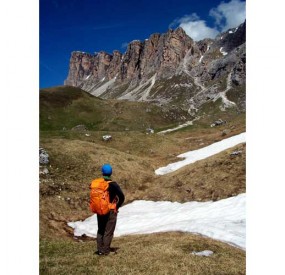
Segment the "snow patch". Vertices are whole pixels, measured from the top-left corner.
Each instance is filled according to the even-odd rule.
[[[164,232],[177,231],[201,234],[208,237],[225,242],[243,249],[245,249],[246,222],[246,210],[245,212],[246,197],[245,193],[240,195],[214,202],[210,201],[206,202],[189,202],[183,203],[164,201],[160,201],[156,202],[143,200],[135,201],[120,208],[119,212],[119,216],[114,234],[115,237],[134,234],[147,234],[159,232]],[[97,217],[96,214],[83,221],[69,222],[68,225],[74,229],[74,236],[80,236],[85,235],[96,238],[97,232]],[[202,253],[209,255],[209,252]]]
[[[241,134],[228,138],[212,144],[206,147],[184,153],[177,156],[179,158],[185,158],[184,160],[173,163],[170,164],[164,167],[158,168],[155,172],[156,175],[164,175],[170,173],[179,169],[185,166],[193,163],[199,160],[201,160],[209,157],[213,155],[217,154],[238,144],[246,142],[245,141],[245,137],[246,137],[245,133],[241,133]]]
[[[120,208],[119,217],[114,235],[115,237],[124,235],[137,234],[146,234],[160,232],[180,231],[201,234],[217,240],[222,241],[245,250],[246,246],[246,213],[245,209],[246,199],[246,194],[240,194],[237,196],[221,200],[214,202],[210,201],[206,202],[189,202],[183,203],[163,201],[154,202],[141,200],[135,201]],[[196,158],[202,159],[245,141],[245,132],[236,136],[231,137],[198,150],[188,152],[177,157],[185,157],[191,159],[191,163]],[[96,214],[95,214],[83,221],[68,222],[68,226],[74,228],[74,236],[81,236],[84,234],[91,237],[96,237],[98,227]],[[200,256],[207,256],[211,255],[211,251],[194,252],[194,254]],[[183,166],[189,164],[184,162]]]

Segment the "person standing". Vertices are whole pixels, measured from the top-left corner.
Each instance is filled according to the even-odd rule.
[[[96,185],[95,181],[101,181],[100,186],[105,186],[105,191],[107,195],[103,195],[108,198],[108,214],[98,210],[97,211],[95,206],[92,210],[91,201],[90,202],[90,206],[92,211],[97,214],[98,229],[97,234],[97,251],[94,253],[100,256],[103,255],[109,255],[111,251],[111,244],[116,226],[118,211],[124,202],[125,198],[124,194],[121,189],[117,182],[112,181],[111,177],[112,173],[112,166],[109,164],[104,164],[101,169],[102,174],[103,178],[95,179],[91,184],[90,188]]]

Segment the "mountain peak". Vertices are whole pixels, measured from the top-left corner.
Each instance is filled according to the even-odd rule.
[[[170,102],[177,98],[182,97],[186,101],[185,105],[190,113],[208,100],[220,98],[225,107],[236,105],[223,96],[224,91],[232,89],[232,84],[242,86],[245,82],[245,22],[238,27],[221,34],[214,39],[206,39],[196,42],[186,34],[183,28],[179,27],[174,30],[170,29],[165,34],[154,33],[145,41],[135,40],[130,42],[124,54],[114,50],[112,55],[102,51],[94,55],[73,52],[70,61],[69,73],[64,85],[77,86],[94,95],[106,98],[114,98],[134,100],[154,100]],[[239,102],[244,107],[244,99]]]
[[[175,33],[185,35],[187,35],[185,31],[182,27],[179,27],[175,29]]]

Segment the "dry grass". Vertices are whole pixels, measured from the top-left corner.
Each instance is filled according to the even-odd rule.
[[[245,169],[246,153],[246,148],[245,144],[241,144],[206,159],[198,161],[169,174],[164,175],[156,178],[154,185],[148,187],[148,194],[159,194],[161,200],[167,200],[183,202],[192,201],[206,201],[211,200],[215,201],[237,195],[246,191],[246,173]],[[229,155],[234,151],[241,151],[241,155],[233,156]]]
[[[56,240],[50,241],[43,241],[40,246],[40,274],[190,274],[194,275],[211,274],[227,275],[234,274],[245,274],[245,252],[241,250],[223,243],[207,238],[201,236],[177,232],[146,235],[139,235],[116,238],[113,241],[113,247],[118,247],[118,254],[100,257],[93,254],[95,247],[94,241],[80,242]],[[194,251],[202,251],[204,250],[210,250],[215,253],[209,257],[200,257],[190,254]]]
[[[50,153],[50,175],[41,179],[40,188],[41,197],[40,202],[40,229],[41,237],[45,238],[49,236],[67,236],[72,230],[66,226],[66,222],[73,220],[81,220],[86,218],[91,214],[89,210],[89,184],[92,179],[99,176],[102,163],[108,162],[112,163],[114,170],[113,179],[119,183],[126,196],[126,203],[139,199],[154,200],[167,200],[179,202],[217,200],[233,196],[245,192],[245,168],[246,152],[245,145],[240,145],[204,160],[199,161],[164,176],[156,176],[153,171],[161,166],[177,160],[177,154],[209,144],[222,138],[219,132],[206,135],[202,133],[190,136],[188,132],[182,132],[166,136],[135,134],[127,136],[119,136],[110,143],[63,139],[43,139],[41,145]],[[231,158],[230,153],[235,150],[241,150],[242,154]],[[145,142],[136,142],[144,138]],[[125,150],[128,144],[129,152]]]

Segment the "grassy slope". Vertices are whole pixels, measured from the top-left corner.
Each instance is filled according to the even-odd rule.
[[[60,87],[56,89],[45,89],[40,91],[40,131],[63,131],[63,128],[69,130],[78,125],[83,124],[90,130],[117,131],[123,131],[127,128],[130,130],[136,130],[145,131],[146,128],[151,127],[155,128],[172,126],[177,118],[187,114],[185,111],[179,110],[175,117],[171,117],[160,108],[155,105],[144,102],[135,102],[111,100],[103,100],[95,97],[85,92],[78,88],[72,87]]]
[[[71,228],[66,225],[67,221],[84,219],[91,215],[88,208],[89,182],[95,177],[100,176],[100,165],[105,162],[111,162],[114,168],[113,178],[118,181],[126,195],[126,203],[138,199],[169,200],[183,202],[193,200],[216,200],[245,192],[245,145],[240,145],[205,160],[201,160],[166,176],[155,176],[154,170],[171,162],[177,161],[177,154],[203,147],[222,139],[245,131],[245,116],[233,112],[221,113],[216,106],[205,106],[203,117],[197,124],[167,135],[146,135],[144,131],[147,126],[145,121],[159,129],[170,127],[174,122],[160,110],[141,103],[135,103],[111,100],[107,102],[91,96],[78,89],[70,88],[41,91],[41,119],[40,146],[45,148],[50,156],[49,175],[40,177],[40,228],[41,250],[41,274],[65,274],[69,273],[76,274],[102,274],[95,259],[89,256],[94,244],[89,243],[79,244],[71,241],[73,233]],[[192,274],[223,274],[223,257],[231,257],[226,270],[235,266],[236,270],[226,274],[244,274],[244,252],[228,246],[216,267],[200,268],[185,263],[190,260],[200,265],[198,261],[208,260],[187,255],[180,265]],[[122,249],[123,254],[129,266],[142,273],[143,267],[149,265],[150,257],[145,257],[150,237],[156,240],[156,236],[138,236],[115,239],[119,246],[129,243],[129,252]],[[186,238],[194,238],[191,234],[167,235],[160,235],[172,253],[176,253],[173,243],[182,241]],[[176,266],[176,262],[167,255],[160,262],[170,270]],[[219,118],[229,121],[226,125],[210,128],[209,125]],[[85,124],[89,130],[80,132],[70,131],[76,124]],[[102,142],[102,135],[110,132],[114,139],[110,142]],[[120,256],[116,263],[122,271],[130,274],[132,269],[125,270]],[[132,259],[132,250],[137,251],[138,247],[143,249],[138,259]],[[235,150],[242,150],[242,155],[230,158],[230,153]],[[110,269],[104,269],[105,274],[114,274]],[[108,113],[104,111],[109,105],[113,108]],[[202,237],[196,244],[205,242]],[[80,249],[78,256],[72,252]],[[223,136],[222,131],[227,130],[227,135]],[[160,252],[165,250],[157,244]],[[156,265],[150,267],[154,273]],[[242,255],[236,259],[232,255]],[[77,260],[68,257],[69,253]],[[139,258],[145,258],[140,264]],[[159,263],[160,255],[156,258]],[[131,131],[124,131],[127,127]],[[65,126],[67,130],[61,131]],[[74,273],[71,270],[79,270]],[[92,266],[88,269],[88,264]]]
[[[245,252],[223,243],[196,235],[175,232],[171,233],[165,233],[131,236],[115,238],[112,245],[118,249],[118,253],[107,257],[99,257],[93,254],[95,250],[95,243],[89,241],[85,242],[63,241],[43,241],[40,246],[40,273],[43,274],[191,274],[195,275],[210,274],[228,275],[233,274],[245,274]],[[194,251],[202,251],[204,250],[210,250],[215,253],[209,257],[200,257],[190,254]]]

